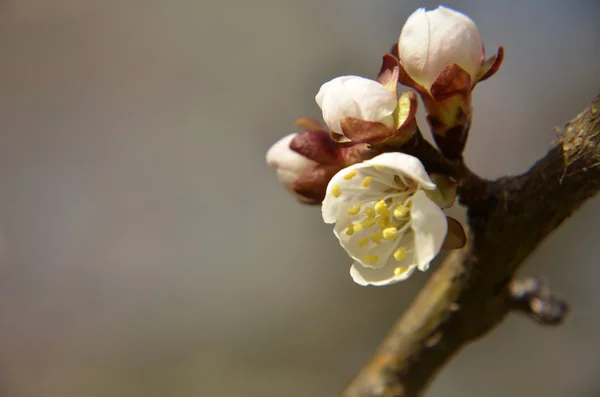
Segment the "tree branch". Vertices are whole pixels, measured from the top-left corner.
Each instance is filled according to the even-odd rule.
[[[420,395],[444,364],[465,345],[483,336],[497,326],[511,310],[524,311],[538,321],[551,324],[561,321],[566,311],[566,304],[552,296],[546,287],[541,284],[513,281],[514,273],[533,250],[556,228],[600,188],[600,95],[585,110],[567,124],[565,129],[548,153],[525,173],[518,176],[501,178],[495,181],[483,181],[468,173],[462,161],[454,162],[440,158],[420,144],[409,151],[420,157],[428,169],[441,168],[459,180],[461,202],[468,207],[469,241],[466,247],[450,254],[431,278],[410,307],[397,322],[374,356],[342,394],[345,397],[414,397]],[[464,182],[474,181],[485,184],[485,194],[472,196],[473,186],[465,186]]]

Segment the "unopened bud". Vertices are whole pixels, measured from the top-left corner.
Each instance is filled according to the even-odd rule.
[[[323,118],[330,130],[339,135],[344,135],[341,123],[342,119],[348,117],[359,119],[364,121],[381,123],[384,127],[393,128],[394,124],[393,113],[397,106],[397,100],[396,93],[391,91],[378,82],[358,76],[340,76],[322,85],[315,99],[323,113]]]
[[[427,113],[427,118],[437,144],[447,157],[456,158],[461,156],[467,139],[472,117],[471,100],[471,92],[477,83],[493,75],[499,68],[503,58],[503,48],[499,48],[498,53],[486,61],[484,49],[477,26],[468,16],[448,8],[441,6],[429,12],[422,8],[414,12],[408,19],[401,32],[398,44],[398,55],[400,59],[399,82],[415,89],[422,97]]]

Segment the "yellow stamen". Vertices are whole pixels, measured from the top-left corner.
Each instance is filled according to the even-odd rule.
[[[394,274],[395,276],[399,276],[407,271],[409,269],[405,266],[399,266],[394,269]]]
[[[363,187],[367,187],[372,184],[373,181],[371,176],[366,176],[363,180],[361,184]]]
[[[392,226],[392,227],[385,228],[382,233],[384,238],[388,240],[394,240],[397,236],[397,228],[396,228]]]
[[[373,219],[368,218],[364,220],[361,223],[364,228],[369,228],[375,225],[376,221],[377,220]]]
[[[346,231],[346,235],[351,236],[354,234],[354,228],[352,224],[351,224],[347,227]]]
[[[367,255],[363,257],[363,261],[367,263],[373,264],[379,261],[379,257],[376,255]]]
[[[351,180],[357,174],[357,170],[353,170],[349,172],[344,176],[345,181],[346,180]]]
[[[361,208],[360,204],[356,204],[356,205],[347,210],[348,215],[356,215],[360,212]]]
[[[370,234],[370,238],[374,243],[378,244],[380,243],[382,238],[383,238],[383,234],[381,233],[374,232]]]
[[[365,211],[366,216],[370,219],[371,219],[375,218],[376,214],[376,212],[370,207],[366,207],[364,213]]]
[[[381,165],[376,165],[373,167],[379,170],[383,170],[385,167]]]
[[[397,261],[401,261],[405,259],[407,255],[407,251],[406,247],[402,246],[403,247],[400,247],[395,251],[393,255],[394,257]]]
[[[393,225],[390,221],[390,219],[388,215],[381,215],[376,218],[375,219],[380,230],[382,231],[387,228],[392,227],[393,227]]]
[[[336,198],[338,198],[339,197],[341,193],[341,189],[340,185],[337,184],[333,186],[331,191],[333,196]]]
[[[353,228],[354,232],[359,232],[363,229],[363,225],[359,223],[355,224],[354,223]]]
[[[389,214],[389,210],[384,200],[380,200],[375,204],[374,208],[377,213],[381,215],[387,215]]]
[[[405,217],[408,215],[408,208],[404,207],[403,205],[399,205],[393,210],[393,214],[396,219],[401,219]]]
[[[358,243],[359,247],[363,247],[369,243],[369,239],[365,237],[365,238],[360,239]]]

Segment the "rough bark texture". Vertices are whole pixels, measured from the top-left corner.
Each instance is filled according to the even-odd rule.
[[[461,181],[459,193],[462,203],[468,207],[469,241],[466,247],[449,255],[419,294],[411,306],[397,322],[374,356],[342,394],[345,397],[412,397],[422,395],[428,384],[448,360],[468,343],[481,337],[497,326],[511,310],[525,311],[538,321],[548,324],[559,323],[566,310],[565,304],[555,299],[537,283],[515,286],[518,282],[513,280],[515,272],[531,252],[555,229],[589,198],[596,194],[600,187],[600,95],[589,107],[568,123],[549,152],[525,173],[514,177],[504,177],[494,181],[483,181],[472,174],[458,162],[450,162],[439,158],[430,147],[419,145],[412,150],[431,169],[443,169]]]

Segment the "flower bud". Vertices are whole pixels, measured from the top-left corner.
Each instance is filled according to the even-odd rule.
[[[350,165],[372,158],[377,152],[369,148],[367,144],[339,144],[333,141],[329,133],[312,120],[306,119],[299,119],[297,123],[312,128],[298,134],[294,133],[286,136],[278,141],[268,150],[266,158],[268,165],[275,169],[279,182],[302,202],[306,204],[320,204],[325,196],[327,185],[332,177],[341,169]]]
[[[497,53],[486,61],[484,48],[476,25],[470,18],[459,12],[441,6],[431,12],[421,8],[414,12],[408,19],[401,32],[397,48],[397,54],[400,60],[399,82],[416,90],[420,95],[426,108],[427,118],[437,145],[448,158],[459,158],[462,154],[467,139],[472,117],[471,100],[471,92],[477,83],[490,77],[498,70],[503,59],[503,48],[499,48]]]
[[[284,137],[275,143],[268,151],[266,157],[267,164],[271,167],[275,169],[278,180],[284,187],[298,197],[302,201],[306,201],[307,198],[298,194],[294,188],[294,184],[305,171],[315,167],[319,164],[303,156],[290,148],[290,143],[299,134],[293,133]]]
[[[395,124],[393,114],[398,104],[397,94],[378,82],[357,76],[340,76],[322,85],[315,99],[323,113],[323,118],[329,129],[338,134],[343,135],[341,123],[342,118],[349,117],[365,121],[381,123],[387,127],[393,129]]]
[[[477,75],[484,61],[484,53],[483,46],[478,29],[474,22],[464,14],[445,7],[441,6],[434,10],[428,12],[423,8],[417,10],[409,17],[404,26],[401,33],[398,46],[400,59],[405,70],[412,79],[423,87],[429,90],[444,68],[453,64],[460,66],[470,76],[471,82],[475,81]]]

